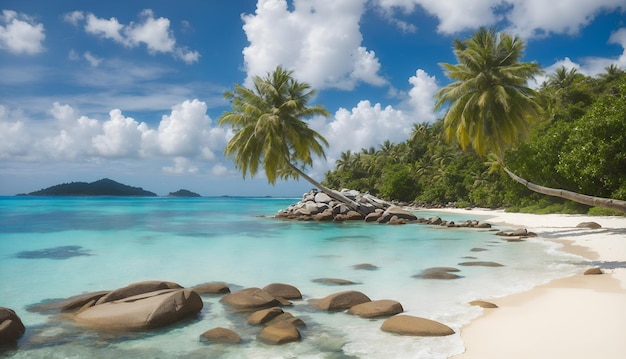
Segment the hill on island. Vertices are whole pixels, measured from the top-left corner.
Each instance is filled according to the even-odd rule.
[[[139,187],[134,187],[122,184],[107,178],[90,183],[84,182],[75,182],[60,184],[37,191],[26,194],[29,196],[144,196],[153,197],[157,196],[156,194]]]
[[[181,189],[175,192],[170,192],[168,195],[168,197],[201,197],[200,195],[194,192],[188,191],[190,190]]]

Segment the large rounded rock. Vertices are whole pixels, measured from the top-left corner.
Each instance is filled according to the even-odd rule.
[[[214,344],[221,343],[241,343],[241,338],[238,334],[231,330],[224,328],[220,327],[216,327],[205,332],[200,336],[200,340],[203,341]]]
[[[356,305],[372,301],[371,299],[364,294],[360,292],[356,291],[345,291],[333,294],[332,294],[314,303],[318,308],[329,311],[338,311],[348,309]]]
[[[229,287],[224,283],[204,283],[206,284],[201,284],[194,287],[192,289],[201,295],[205,294],[218,295],[223,294],[227,294],[231,292]]]
[[[197,314],[203,307],[202,298],[195,292],[188,289],[166,289],[141,294],[118,300],[95,305],[80,312],[75,316],[78,323],[90,326],[107,329],[146,329],[166,326]]]
[[[157,291],[168,289],[182,289],[182,286],[176,283],[164,281],[145,281],[131,284],[125,287],[114,290],[103,296],[95,304],[101,304],[118,300],[141,294]]]
[[[281,297],[287,299],[301,299],[302,295],[300,291],[294,286],[288,284],[278,283],[273,283],[263,288],[263,290],[275,297]]]
[[[12,310],[4,307],[0,307],[0,345],[10,345],[15,344],[20,337],[25,333],[25,327],[18,315]]]
[[[229,294],[222,298],[223,303],[238,309],[249,310],[258,309],[276,306],[280,304],[278,300],[272,295],[263,289],[252,287],[254,288],[247,288],[240,291]]]
[[[92,306],[101,298],[111,292],[109,291],[99,291],[80,295],[69,298],[61,303],[60,310],[65,311],[71,311]]]
[[[575,227],[580,228],[595,229],[599,229],[603,227],[599,224],[595,222],[581,222]]]
[[[390,218],[394,216],[395,216],[400,219],[405,219],[410,221],[417,220],[417,216],[411,212],[404,209],[398,206],[391,206],[385,210],[385,214],[390,216]]]
[[[373,301],[364,303],[353,306],[348,310],[348,314],[357,315],[364,318],[371,318],[396,315],[403,312],[403,307],[399,302],[392,300],[377,300]]]
[[[388,332],[402,335],[419,336],[445,336],[454,334],[454,330],[444,324],[431,320],[423,318],[406,315],[396,315],[384,321],[381,327],[382,330]]]
[[[488,309],[492,309],[497,308],[499,307],[495,304],[490,302],[480,300],[477,300],[469,302],[470,305],[477,306]]]
[[[293,325],[287,322],[282,321],[277,323],[267,326],[258,334],[258,339],[268,344],[277,345],[298,341],[301,339],[301,335],[297,328]]]

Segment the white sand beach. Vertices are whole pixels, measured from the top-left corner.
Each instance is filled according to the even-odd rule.
[[[576,215],[533,215],[474,209],[473,213],[492,216],[488,221],[524,227],[538,234],[541,239],[562,243],[562,250],[581,256],[593,262],[587,267],[582,267],[579,274],[569,277],[555,280],[527,291],[502,298],[476,298],[497,304],[497,309],[485,309],[483,314],[461,329],[461,335],[467,351],[454,359],[529,358],[539,359],[544,358],[601,358],[605,359],[626,357],[626,217],[595,217]],[[601,229],[584,229],[575,227],[582,222],[595,222],[601,225]],[[593,266],[600,267],[605,274],[599,275],[583,275],[584,270]],[[443,211],[468,213],[464,209]]]

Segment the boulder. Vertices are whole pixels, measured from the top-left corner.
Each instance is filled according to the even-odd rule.
[[[394,225],[401,225],[409,223],[409,220],[403,218],[399,218],[395,215],[393,215],[389,220],[387,223],[387,224]]]
[[[439,225],[443,223],[443,221],[440,217],[436,216],[437,217],[432,217],[428,219],[426,223],[428,224],[435,225]]]
[[[476,247],[477,248],[473,248],[469,251],[473,252],[477,252],[488,251],[488,249]]]
[[[484,229],[492,227],[490,223],[480,221],[476,225],[475,223],[474,228]]]
[[[472,262],[466,262],[458,263],[458,265],[465,266],[476,266],[495,267],[500,267],[505,266],[501,264],[496,262],[478,261],[474,261]]]
[[[456,274],[444,271],[433,271],[429,272],[423,272],[423,273],[412,276],[414,278],[430,279],[441,280],[450,280],[462,278],[462,277]]]
[[[204,284],[201,284],[194,287],[192,289],[201,295],[206,294],[226,294],[230,293],[230,288],[224,283],[208,283]]]
[[[220,327],[216,327],[205,332],[200,336],[200,340],[213,344],[224,343],[241,343],[241,337],[236,333],[232,330]]]
[[[111,291],[99,291],[76,296],[69,298],[63,302],[60,308],[61,311],[71,311],[83,308],[92,306],[102,297]]]
[[[141,294],[157,291],[168,289],[182,289],[183,287],[176,283],[164,281],[145,281],[131,284],[125,287],[114,290],[103,296],[96,302],[97,305],[122,299]]]
[[[20,337],[25,333],[25,327],[18,315],[11,309],[3,307],[0,307],[0,345],[11,345],[15,344]]]
[[[316,278],[318,279],[313,279],[312,282],[325,284],[330,285],[353,285],[358,283],[351,281],[342,279],[334,278]]]
[[[376,222],[382,215],[382,210],[378,210],[368,214],[365,218],[365,222]]]
[[[248,324],[252,325],[256,325],[265,324],[279,315],[285,313],[282,309],[278,307],[271,308],[260,310],[253,313],[249,315],[247,320]]]
[[[360,213],[356,211],[352,210],[350,210],[345,214],[346,220],[363,220],[365,217]]]
[[[326,194],[322,192],[318,192],[314,197],[314,201],[317,203],[327,203],[331,202],[332,198]]]
[[[166,326],[197,314],[203,308],[203,301],[197,293],[189,289],[166,289],[162,290],[144,293],[118,300],[95,305],[75,314],[76,321],[81,324],[106,329],[146,329]]]
[[[300,291],[295,287],[291,285],[287,284],[279,283],[273,283],[263,288],[263,290],[267,292],[271,295],[275,297],[281,297],[287,299],[301,299],[302,295]]]
[[[287,322],[279,322],[274,324],[266,326],[258,335],[258,339],[262,341],[267,344],[278,345],[284,344],[301,340],[301,335],[297,328],[293,325]]]
[[[392,216],[396,216],[400,219],[405,219],[410,221],[417,220],[417,216],[411,212],[402,208],[398,206],[391,206],[385,210],[385,214],[386,213]]]
[[[375,301],[367,302],[353,306],[348,310],[348,314],[357,315],[364,318],[372,318],[377,317],[390,316],[398,314],[403,312],[403,307],[399,302],[392,300],[377,300]]]
[[[348,309],[356,305],[371,301],[371,299],[364,294],[360,292],[356,291],[346,291],[337,293],[328,296],[315,302],[315,305],[319,308],[323,310],[332,311],[338,311]]]
[[[585,271],[584,274],[585,275],[599,275],[603,274],[603,272],[600,268],[594,267],[595,268],[590,268]]]
[[[334,218],[333,212],[331,209],[327,209],[322,212],[317,214],[313,217],[314,220],[321,221],[332,221]]]
[[[526,228],[520,228],[515,230],[509,235],[513,237],[518,237],[525,236],[529,233],[528,232]]]
[[[469,304],[473,306],[477,306],[488,309],[498,308],[499,307],[495,304],[490,302],[480,300],[476,300],[469,303]]]
[[[595,222],[581,222],[575,227],[580,228],[595,229],[599,229],[603,227],[599,224]]]
[[[240,291],[229,294],[222,298],[223,303],[238,309],[249,310],[271,307],[279,305],[279,303],[273,295],[261,289],[253,287],[254,288],[247,288]]]
[[[396,315],[384,321],[381,327],[383,331],[402,335],[419,336],[446,336],[454,334],[454,330],[444,324],[431,320],[423,318],[406,315]]]

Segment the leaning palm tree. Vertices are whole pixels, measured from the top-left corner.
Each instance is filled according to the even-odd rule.
[[[262,167],[270,184],[274,184],[278,178],[285,179],[302,177],[326,194],[357,209],[357,204],[336,191],[330,190],[306,174],[303,169],[313,164],[313,155],[324,157],[324,146],[328,146],[327,141],[317,132],[309,128],[303,119],[315,116],[330,116],[329,112],[320,105],[309,107],[308,103],[316,93],[308,84],[299,82],[294,79],[291,72],[279,66],[264,78],[257,76],[253,78],[253,90],[235,84],[233,91],[227,91],[224,95],[231,103],[232,107],[231,111],[226,111],[218,120],[220,125],[229,124],[235,133],[228,143],[225,150],[226,155],[234,158],[235,165],[241,170],[244,178],[248,175],[253,178]]]
[[[453,52],[459,63],[455,65],[446,63],[441,64],[448,77],[455,81],[436,92],[437,101],[435,109],[439,109],[449,106],[444,118],[444,133],[448,141],[456,140],[463,150],[471,146],[477,154],[484,157],[490,153],[495,154],[496,160],[510,177],[535,192],[564,198],[588,205],[604,207],[626,212],[626,201],[594,197],[563,190],[540,186],[529,182],[516,175],[504,166],[504,153],[527,135],[534,121],[539,119],[542,111],[536,99],[536,92],[527,86],[527,81],[542,72],[537,63],[520,62],[525,45],[519,37],[497,32],[493,29],[480,28],[472,37],[465,41],[455,40],[453,47]]]

